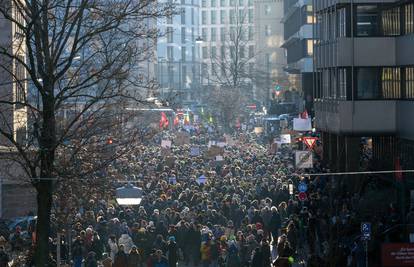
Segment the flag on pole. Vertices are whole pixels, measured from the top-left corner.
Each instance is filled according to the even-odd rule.
[[[160,128],[167,128],[169,124],[169,121],[165,113],[163,112],[161,112],[161,118],[159,124]]]

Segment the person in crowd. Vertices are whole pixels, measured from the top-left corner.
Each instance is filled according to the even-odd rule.
[[[128,256],[125,252],[124,250],[124,246],[120,244],[118,252],[116,253],[113,265],[113,267],[123,267],[127,266],[128,262]]]
[[[111,258],[107,253],[103,253],[102,259],[101,264],[102,262],[103,267],[112,267],[112,264],[113,262]]]
[[[130,253],[129,251],[128,259],[128,263],[127,267],[140,267],[142,262],[142,259],[140,254],[136,246],[132,246]]]
[[[81,236],[77,236],[75,241],[72,245],[72,256],[74,264],[74,267],[81,267],[83,259],[84,251],[84,246],[83,241],[81,238]]]
[[[9,265],[9,260],[10,262],[9,256],[5,251],[5,250],[4,246],[0,246],[0,267],[8,267]]]

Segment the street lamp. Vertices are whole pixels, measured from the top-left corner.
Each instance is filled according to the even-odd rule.
[[[129,183],[124,186],[116,189],[116,200],[119,205],[126,205],[128,206],[133,205],[138,205],[141,203],[143,195],[143,190],[140,188],[136,187]]]

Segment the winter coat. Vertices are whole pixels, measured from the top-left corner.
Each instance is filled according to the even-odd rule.
[[[137,252],[131,251],[131,252],[128,256],[128,267],[136,267],[140,266],[141,259],[141,255]]]
[[[124,246],[124,250],[126,254],[129,254],[129,252],[134,245],[131,237],[127,234],[122,234],[120,238],[119,239],[118,244],[119,246],[123,245]]]
[[[8,266],[9,258],[9,257],[4,251],[0,253],[0,267],[6,267]]]
[[[112,264],[113,262],[111,258],[109,257],[108,257],[104,259],[103,258],[102,263],[103,267],[110,267],[114,266]]]
[[[178,262],[178,248],[176,242],[172,242],[170,241],[168,245],[167,252],[168,250],[168,260],[170,264]]]
[[[115,256],[118,252],[118,245],[110,239],[109,238],[108,243],[110,250],[110,256],[113,262],[114,262]]]
[[[123,251],[119,251],[115,256],[115,261],[114,259],[113,267],[126,267],[128,263],[128,256]]]
[[[270,220],[269,229],[269,230],[273,232],[278,231],[281,227],[281,217],[279,213],[277,212],[272,212],[272,216]]]

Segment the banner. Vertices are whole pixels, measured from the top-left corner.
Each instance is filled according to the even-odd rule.
[[[386,243],[382,245],[382,267],[395,267],[414,266],[414,243]]]
[[[281,134],[280,136],[275,138],[275,143],[280,144],[290,144],[291,142],[291,135],[289,134]]]
[[[312,131],[311,118],[304,119],[298,118],[294,118],[293,121],[293,130],[298,131]]]
[[[313,156],[312,151],[297,151],[296,150],[295,155],[296,168],[300,169],[313,168]]]

